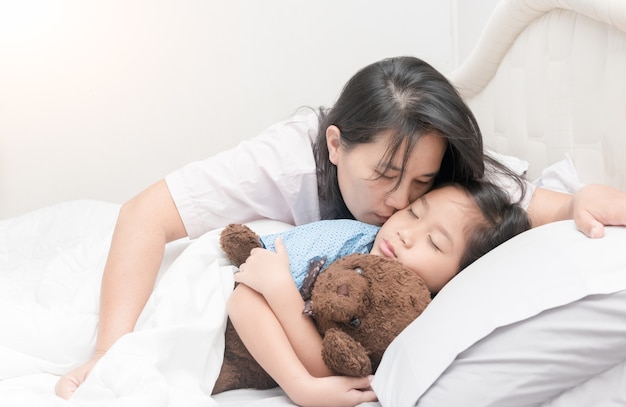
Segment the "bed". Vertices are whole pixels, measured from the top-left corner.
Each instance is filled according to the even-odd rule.
[[[293,405],[280,389],[261,391],[243,389],[209,397],[221,360],[225,314],[224,304],[233,284],[232,267],[217,246],[217,230],[193,241],[181,240],[168,245],[155,290],[141,315],[135,331],[118,340],[69,402],[53,395],[57,377],[88,358],[95,344],[100,279],[119,205],[99,201],[81,200],[61,203],[0,222],[0,406],[268,406]],[[390,345],[372,384],[380,400],[363,406],[598,406],[626,404],[626,266],[626,227],[610,227],[604,239],[590,240],[577,231],[571,220],[538,227],[505,243],[458,275],[433,301],[426,311]],[[450,78],[475,112],[489,149],[501,155],[538,185],[571,192],[588,183],[605,183],[626,191],[626,47],[626,3],[622,0],[502,0],[492,15],[475,50]],[[270,233],[290,226],[267,220],[250,224],[258,233]]]

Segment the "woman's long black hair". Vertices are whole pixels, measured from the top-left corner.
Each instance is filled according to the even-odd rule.
[[[447,140],[447,146],[435,184],[446,182],[464,182],[474,179],[481,179],[484,175],[486,162],[501,172],[508,173],[504,167],[483,154],[482,136],[475,117],[452,84],[438,71],[426,62],[414,57],[396,57],[382,60],[364,67],[349,80],[332,108],[319,110],[319,132],[313,146],[316,161],[321,215],[321,219],[353,218],[343,199],[338,185],[336,168],[329,160],[329,153],[326,141],[326,129],[333,124],[340,129],[342,147],[348,150],[359,144],[374,142],[376,137],[383,131],[391,131],[392,136],[383,162],[392,163],[391,159],[403,148],[403,164],[407,162],[416,143],[423,134],[434,132],[439,134]],[[404,174],[402,169],[396,188]],[[516,180],[523,189],[523,181]]]

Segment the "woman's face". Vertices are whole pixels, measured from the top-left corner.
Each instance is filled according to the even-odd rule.
[[[428,192],[406,208],[396,213],[383,225],[378,233],[370,253],[398,260],[422,278],[431,292],[438,292],[459,270],[461,259],[466,250],[467,242],[466,231],[481,218],[480,210],[470,196],[458,186],[445,186]]]
[[[331,125],[327,130],[327,142],[329,150],[329,159],[337,168],[339,188],[347,207],[357,220],[374,225],[381,225],[397,211],[405,207],[430,189],[439,170],[446,148],[446,140],[436,133],[428,133],[423,135],[414,147],[406,166],[404,174],[397,189],[393,190],[398,182],[403,159],[403,147],[392,159],[391,165],[381,161],[387,150],[390,133],[382,132],[373,143],[361,144],[347,151],[341,144],[339,128]]]

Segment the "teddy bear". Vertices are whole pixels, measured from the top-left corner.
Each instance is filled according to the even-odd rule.
[[[400,332],[421,314],[430,301],[431,295],[423,280],[396,260],[369,254],[355,253],[341,258],[324,267],[324,256],[312,260],[307,275],[300,291],[305,301],[304,314],[312,317],[322,339],[322,356],[325,363],[336,375],[365,376],[375,372],[387,347]],[[273,379],[259,366],[244,346],[228,318],[226,328],[224,360],[212,394],[216,394],[228,390],[242,388],[266,389],[278,386]],[[258,235],[243,224],[230,224],[220,234],[220,246],[234,265],[238,267],[245,262],[253,248],[262,247]]]

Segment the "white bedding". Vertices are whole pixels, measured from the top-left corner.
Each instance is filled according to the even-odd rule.
[[[157,284],[138,322],[136,331],[123,337],[111,348],[69,402],[54,396],[54,386],[59,376],[86,360],[93,350],[96,333],[100,279],[119,206],[97,201],[72,201],[0,222],[0,373],[0,407],[33,406],[88,407],[105,406],[162,407],[225,406],[294,406],[281,390],[237,390],[210,397],[210,392],[222,360],[225,302],[233,287],[232,267],[218,247],[218,229],[194,241],[182,240],[168,245]],[[616,248],[626,244],[626,229],[617,228],[603,241],[591,241],[569,226],[555,224],[514,239],[476,263],[441,292],[430,307],[390,346],[374,383],[384,406],[395,406],[398,399],[414,400],[426,393],[419,405],[427,405],[433,396],[440,398],[479,388],[465,375],[479,375],[488,387],[487,377],[496,380],[502,375],[481,371],[486,355],[503,348],[506,356],[511,343],[535,337],[538,329],[546,335],[554,322],[543,318],[533,322],[532,316],[544,308],[536,309],[538,292],[552,299],[558,287],[568,293],[569,283],[578,287],[583,271],[594,282],[593,292],[610,292],[626,286],[626,261]],[[609,365],[624,361],[603,374],[590,374],[588,382],[570,389],[550,406],[571,406],[571,400],[597,400],[600,395],[620,396],[614,384],[623,382],[626,347],[611,342],[611,337],[626,335],[626,314],[620,311],[589,316],[567,309],[556,313],[555,321],[574,321],[573,326],[553,332],[549,344],[558,344],[564,334],[580,333],[580,347],[598,346],[590,360],[581,359],[582,363],[597,362],[594,371],[603,372],[608,364],[597,357],[607,355]],[[568,266],[541,269],[541,257],[522,256],[506,270],[501,266],[536,244],[544,251],[572,251],[580,257],[578,273]],[[521,363],[527,358],[559,356],[561,347],[556,345],[556,353],[544,345],[527,347],[528,354],[517,362],[509,358],[511,378],[523,378],[515,373],[532,367],[543,371],[541,363]],[[271,233],[291,227],[271,220],[250,223],[258,233]],[[455,307],[471,304],[472,298],[483,306],[472,305],[469,315],[481,324],[473,323]],[[610,310],[622,310],[626,294],[604,304]],[[598,339],[592,321],[602,322],[607,334]],[[530,297],[518,291],[523,282],[537,290]],[[470,323],[472,327],[452,335],[441,332]],[[599,256],[607,270],[581,266],[594,264]],[[516,385],[516,394],[527,394],[535,388]],[[490,311],[492,304],[510,304],[496,307],[503,318],[496,318]],[[581,256],[583,246],[594,252],[595,256]],[[528,297],[531,311],[521,318],[520,311],[528,308]],[[577,292],[562,304],[582,296]],[[483,401],[486,389],[475,396]],[[553,258],[552,264],[570,264]],[[529,317],[524,323],[506,325]],[[461,362],[461,376],[454,373]],[[559,244],[561,238],[569,239],[567,244]],[[436,333],[425,338],[423,332]],[[382,404],[366,403],[370,407]],[[543,231],[557,231],[546,235]]]
[[[223,332],[225,321],[225,301],[233,287],[232,267],[219,249],[217,230],[194,241],[182,240],[168,246],[158,282],[138,322],[135,332],[122,337],[95,367],[88,379],[69,402],[54,396],[54,386],[59,375],[78,365],[89,357],[95,345],[100,279],[118,209],[117,205],[94,201],[72,201],[46,208],[0,223],[0,327],[0,406],[131,406],[136,407],[181,406],[242,405],[244,399],[269,402],[273,405],[292,405],[279,389],[268,392],[240,391],[220,396],[217,401],[209,396],[213,383],[219,372],[223,351]],[[258,222],[252,225],[261,234],[287,227],[273,222]]]

